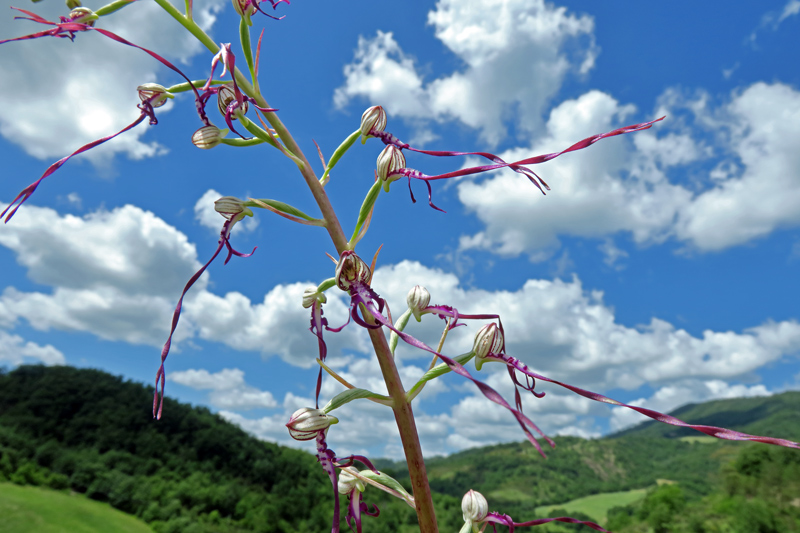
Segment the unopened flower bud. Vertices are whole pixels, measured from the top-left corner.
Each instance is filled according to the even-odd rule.
[[[68,9],[73,10],[77,8],[82,6],[82,4],[80,0],[66,0],[66,5]]]
[[[304,290],[302,305],[305,308],[309,308],[314,305],[314,303],[318,301],[323,304],[327,302],[327,298],[324,293],[318,291],[317,287],[311,287]]]
[[[226,116],[228,106],[232,103],[236,101],[236,95],[232,85],[224,85],[219,88],[217,95],[218,99],[218,107],[222,115]],[[249,105],[247,100],[245,99],[239,108],[243,114],[247,113]],[[232,113],[231,118],[236,120],[236,114]]]
[[[76,7],[69,13],[68,18],[73,22],[81,23],[85,24],[89,26],[93,26],[96,20],[99,18],[91,9],[83,7]]]
[[[354,488],[361,492],[362,492],[366,489],[364,482],[354,475],[353,474],[359,471],[354,467],[350,466],[341,469],[338,476],[338,480],[337,489],[340,494],[350,494]]]
[[[387,145],[379,155],[377,161],[377,175],[383,182],[383,188],[388,193],[390,183],[400,178],[400,174],[390,175],[396,171],[405,168],[406,164],[405,157],[400,149],[393,145]]]
[[[387,116],[384,110],[381,106],[372,106],[365,111],[362,115],[360,128],[362,145],[366,142],[367,138],[371,136],[371,132],[383,132],[387,123]]]
[[[371,273],[369,268],[365,262],[352,251],[345,251],[342,254],[337,265],[335,277],[337,285],[342,291],[349,291],[353,282],[369,283],[371,277]]]
[[[169,98],[174,98],[174,95],[161,85],[154,83],[145,83],[137,87],[139,97],[142,102],[149,102],[153,108],[157,108],[163,106]]]
[[[229,220],[234,217],[241,219],[245,216],[253,216],[253,212],[249,208],[245,206],[243,201],[235,197],[230,196],[226,196],[219,199],[214,202],[215,210],[225,218]]]
[[[204,149],[210,149],[220,144],[223,137],[222,131],[214,125],[210,125],[199,128],[192,136],[192,143],[199,148]]]
[[[495,323],[490,323],[483,326],[478,332],[475,337],[473,349],[476,355],[475,362],[476,368],[479,372],[486,356],[491,353],[498,354],[502,352],[504,348],[504,339],[502,333]]]
[[[469,490],[462,499],[462,505],[463,520],[475,523],[482,522],[486,517],[488,513],[488,503],[485,497],[480,493],[473,490]]]
[[[426,308],[427,308],[430,302],[430,293],[423,286],[417,285],[410,290],[407,296],[407,303],[409,308],[418,322],[421,322],[421,312]]]
[[[331,424],[337,423],[338,419],[332,416],[327,415],[321,409],[307,408],[301,408],[294,413],[286,425],[292,438],[301,441],[314,439],[318,435],[320,431],[327,430]]]
[[[256,12],[259,0],[232,0],[233,6],[235,11],[241,16],[245,18],[248,24],[251,25],[250,16]]]

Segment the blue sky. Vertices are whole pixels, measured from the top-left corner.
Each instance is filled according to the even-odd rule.
[[[355,128],[365,107],[382,104],[390,114],[387,129],[406,142],[433,150],[490,151],[509,161],[560,150],[589,135],[667,115],[649,131],[608,139],[535,168],[553,189],[544,197],[517,173],[505,172],[434,184],[434,200],[447,214],[429,208],[419,183],[413,204],[403,181],[379,197],[370,232],[356,251],[368,258],[383,244],[373,285],[399,315],[411,286],[426,285],[435,303],[455,305],[463,312],[500,313],[506,330],[508,352],[544,375],[665,412],[692,401],[775,393],[800,387],[800,326],[797,309],[800,226],[800,1],[746,2],[724,12],[714,4],[513,0],[416,2],[411,9],[386,2],[341,3],[298,0],[278,8],[282,21],[254,17],[253,35],[265,29],[260,80],[263,93],[310,157],[316,141],[327,156]],[[214,251],[221,220],[213,211],[213,200],[222,195],[280,199],[314,215],[314,204],[293,165],[273,149],[225,147],[200,152],[188,140],[199,124],[192,100],[185,94],[159,110],[157,127],[143,125],[59,169],[0,231],[0,365],[40,362],[100,368],[144,383],[153,381],[175,303],[186,280]],[[259,246],[252,258],[215,263],[187,297],[168,371],[167,395],[212,408],[262,438],[292,445],[283,425],[293,410],[313,403],[315,342],[299,299],[304,289],[334,274],[325,252],[334,252],[324,232],[261,212],[234,230],[233,244],[243,251]],[[144,54],[85,33],[73,42],[54,39],[4,44],[0,62],[0,156],[5,163],[0,202],[8,202],[53,162],[85,143],[121,129],[138,115],[135,87],[144,82],[179,83],[180,79]],[[436,454],[523,438],[512,418],[485,401],[473,387],[451,376],[427,388],[415,406],[425,453]],[[211,58],[152,2],[139,0],[98,24],[177,63],[192,79],[206,78]],[[544,385],[545,399],[525,398],[525,411],[550,434],[598,436],[640,421],[638,414],[593,403]],[[389,411],[372,404],[346,406],[328,440],[337,452],[396,456],[400,451]],[[326,189],[348,234],[372,178],[381,143],[374,139],[347,152]],[[357,386],[379,390],[382,386],[364,334],[353,323],[337,335],[328,334],[332,365]],[[195,0],[196,17],[217,42],[232,42],[238,54],[237,16],[228,2]],[[477,160],[407,155],[408,166],[433,174],[454,170]],[[427,356],[400,347],[397,358],[409,387],[427,365]],[[454,355],[468,350],[479,323],[452,333],[445,350]],[[0,21],[0,39],[42,29],[13,19],[10,9]],[[334,326],[344,322],[347,301],[333,288],[325,312]],[[510,399],[514,396],[504,371],[487,366],[481,376]],[[408,331],[435,344],[442,324],[432,316]],[[65,13],[62,2],[47,0],[34,9],[51,20]],[[326,399],[342,390],[332,379],[323,385]]]

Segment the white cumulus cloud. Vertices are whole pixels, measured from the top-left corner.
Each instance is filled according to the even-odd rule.
[[[577,16],[541,0],[440,0],[428,15],[428,23],[434,27],[435,36],[465,65],[461,70],[426,82],[420,73],[414,59],[406,54],[391,33],[378,32],[374,38],[360,38],[353,62],[344,67],[345,83],[335,91],[334,102],[340,109],[356,98],[362,98],[373,104],[383,105],[391,115],[415,119],[457,120],[481,131],[482,138],[494,145],[505,137],[504,119],[517,116],[521,130],[533,131],[540,126],[543,108],[557,92],[569,71],[583,75],[593,67],[598,50],[594,43],[592,17],[585,15]]]
[[[76,36],[74,43],[66,39],[45,38],[5,44],[0,63],[0,134],[36,158],[61,158],[86,143],[119,131],[139,116],[137,86],[148,81],[169,85],[183,81],[144,52],[112,41],[95,32],[86,32]],[[136,44],[152,50],[175,62],[185,62],[201,50],[201,45],[187,32],[175,31],[175,21],[153,2],[135,2],[118,12],[98,21],[97,26],[111,31]],[[106,163],[114,153],[124,153],[135,159],[157,155],[165,150],[158,144],[141,140],[148,126],[141,125],[102,146],[91,151],[86,155],[96,163]],[[0,18],[0,34],[4,39],[42,31],[42,26],[25,21],[15,21],[9,9]],[[215,21],[215,15],[225,4],[224,0],[195,1],[195,21],[208,31]],[[50,21],[69,12],[62,2],[43,2],[28,8]],[[107,2],[86,1],[85,7],[97,9]]]

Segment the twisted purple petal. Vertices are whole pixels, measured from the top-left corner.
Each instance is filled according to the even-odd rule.
[[[335,462],[335,453],[327,447],[325,436],[325,429],[318,433],[316,438],[317,450],[317,459],[325,472],[327,473],[332,484],[334,496],[334,513],[331,533],[339,533],[340,511],[339,494],[337,488],[337,478]]]
[[[516,523],[507,515],[494,512],[489,512],[485,521],[493,524],[493,528],[495,523],[507,526],[509,529],[509,533],[513,533],[516,527],[523,527],[536,526],[552,522],[559,522],[585,525],[595,530],[607,533],[611,533],[594,522],[584,521],[568,517],[543,518],[526,522]]]
[[[170,332],[161,353],[161,363],[157,373],[155,381],[156,389],[154,394],[153,409],[153,416],[157,419],[161,419],[164,398],[165,376],[165,371],[164,364],[170,350],[172,337],[177,327],[181,312],[183,299],[187,292],[192,287],[207,268],[219,254],[223,247],[226,246],[229,252],[225,263],[226,265],[232,254],[241,257],[250,257],[254,252],[256,248],[249,254],[244,254],[233,250],[229,242],[230,232],[236,219],[226,220],[220,233],[220,237],[217,248],[212,256],[190,279],[185,286],[183,290],[173,313]],[[159,392],[159,380],[160,382],[160,395]]]
[[[486,359],[493,359],[502,361],[515,370],[533,378],[552,383],[572,391],[579,395],[596,401],[631,409],[660,422],[679,427],[686,427],[723,440],[748,441],[761,442],[791,448],[800,448],[800,444],[789,440],[769,437],[756,436],[723,428],[711,426],[690,424],[674,417],[645,408],[622,403],[597,393],[592,392],[543,376],[532,371],[518,359],[505,355],[489,355]]]
[[[95,147],[108,141],[140,124],[146,116],[151,116],[151,124],[154,117],[143,109],[137,119],[129,125],[116,133],[91,142],[81,147],[73,152],[69,155],[53,163],[43,174],[40,178],[22,190],[6,208],[0,214],[0,218],[6,217],[4,221],[6,224],[10,220],[25,201],[30,198],[38,186],[43,180],[51,175],[72,157]]]
[[[559,152],[537,156],[510,163],[500,163],[475,167],[471,167],[438,175],[429,176],[417,171],[410,169],[403,169],[400,173],[411,178],[427,181],[446,179],[489,171],[498,169],[523,165],[528,165],[537,164],[551,160],[563,154],[585,148],[604,138],[645,130],[650,128],[656,122],[663,120],[666,117],[661,117],[652,121],[628,126],[621,128],[602,134],[595,135],[582,140],[566,149]]]

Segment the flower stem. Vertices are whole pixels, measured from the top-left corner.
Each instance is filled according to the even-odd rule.
[[[411,481],[420,530],[420,533],[439,533],[424,461],[411,405],[408,401],[386,338],[382,329],[368,329],[389,394],[394,403],[393,411],[405,453]],[[366,319],[370,322],[371,318],[367,315]]]

